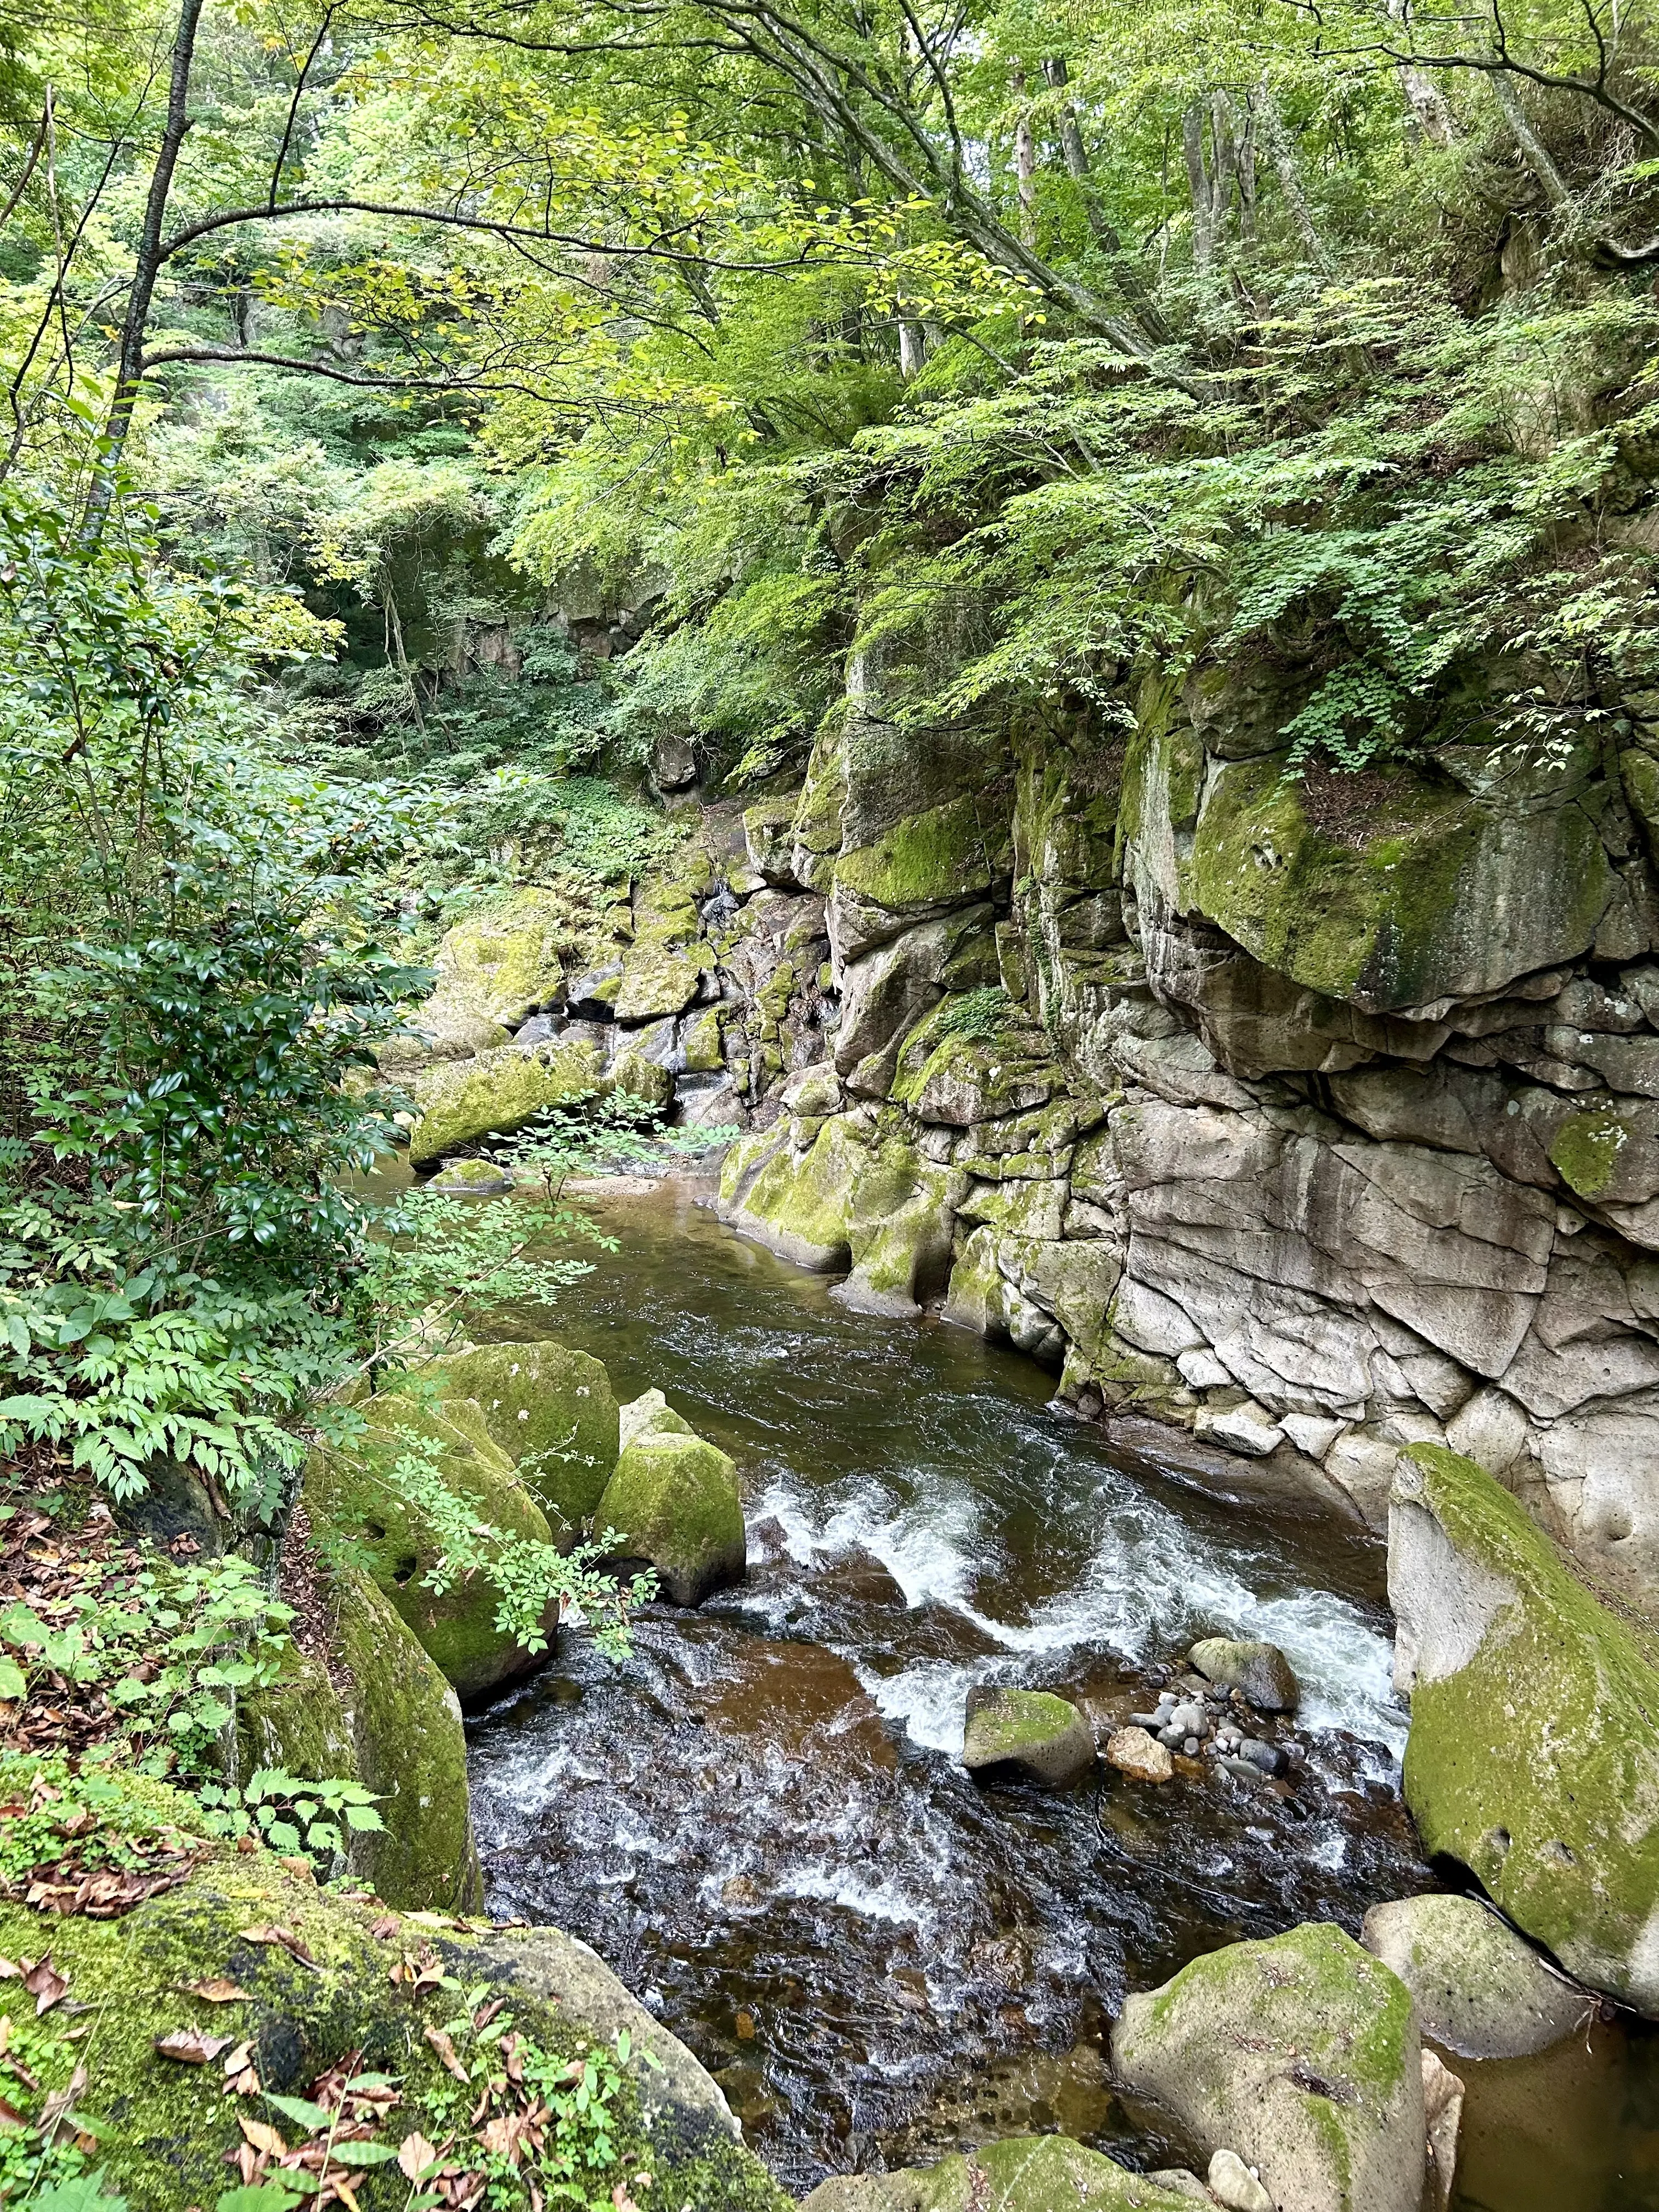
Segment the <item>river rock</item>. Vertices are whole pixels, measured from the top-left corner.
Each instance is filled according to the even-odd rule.
[[[514,1187],[511,1173],[495,1163],[482,1159],[461,1159],[447,1163],[431,1179],[427,1188],[437,1191],[478,1196],[494,1196],[507,1194]]]
[[[1230,2212],[1275,2212],[1274,2202],[1257,2175],[1232,2149],[1224,2148],[1214,2154],[1208,2166],[1207,2184],[1210,2195]]]
[[[592,1516],[614,1469],[621,1446],[619,1411],[607,1370],[597,1358],[546,1339],[486,1346],[435,1358],[419,1372],[434,1379],[446,1394],[475,1401],[493,1439],[514,1461],[520,1480],[555,1523],[574,1527]]]
[[[643,1559],[656,1570],[663,1595],[678,1606],[695,1606],[716,1590],[742,1581],[745,1571],[746,1538],[736,1469],[727,1455],[690,1431],[682,1418],[665,1405],[653,1410],[651,1423],[626,1443],[592,1516],[595,1533],[615,1532],[614,1554],[621,1558]]]
[[[1425,2198],[1433,2212],[1449,2212],[1455,2174],[1458,2141],[1465,2095],[1465,2084],[1460,2077],[1447,2068],[1434,2051],[1425,2047],[1421,2053],[1426,2135],[1427,2182]]]
[[[1140,1726],[1131,1726],[1115,1731],[1107,1741],[1104,1755],[1109,1764],[1134,1780],[1162,1784],[1173,1778],[1173,1761],[1170,1750]]]
[[[1236,1944],[1199,1958],[1157,1991],[1128,1997],[1112,2035],[1112,2062],[1127,2087],[1160,2100],[1211,2153],[1231,2148],[1257,2171],[1278,2212],[1419,2212],[1425,2168],[1425,2123],[1419,2032],[1409,1992],[1389,1970],[1332,1923],[1304,1925],[1271,1941]]]
[[[1404,1771],[1404,1791],[1428,1852],[1447,1854],[1469,1869],[1506,1916],[1583,1981],[1651,2015],[1659,2014],[1659,1668],[1652,1637],[1596,1600],[1518,1502],[1479,1468],[1442,1447],[1415,1445],[1402,1456],[1395,1479],[1389,1520],[1389,1591],[1398,1623],[1395,1682],[1413,1709]]]
[[[1288,1660],[1277,1646],[1264,1641],[1232,1639],[1219,1637],[1206,1638],[1194,1645],[1188,1655],[1191,1663],[1207,1680],[1224,1687],[1238,1689],[1248,1702],[1263,1711],[1294,1713],[1299,1703],[1299,1684]]]
[[[928,2167],[867,2175],[836,2176],[820,2184],[804,2202],[801,2212],[1073,2212],[1073,2208],[1093,2207],[1099,2212],[1188,2212],[1190,2198],[1148,2176],[1138,2174],[1062,2136],[1014,2137],[985,2146],[969,2156],[953,2154]]]
[[[1495,1912],[1474,1897],[1429,1893],[1373,1906],[1365,1915],[1361,1940],[1411,1990],[1423,2033],[1449,2051],[1475,2059],[1522,2057],[1546,2051],[1574,2032],[1586,2016],[1586,1994],[1553,1970]]]
[[[557,997],[562,979],[556,945],[563,924],[556,896],[549,891],[526,886],[454,926],[440,943],[434,959],[441,998],[451,1006],[468,1008],[489,1021],[514,1027]]]
[[[585,1041],[546,1043],[525,1050],[514,1043],[465,1059],[439,1063],[420,1072],[408,1085],[421,1113],[410,1133],[410,1159],[416,1168],[464,1150],[488,1135],[513,1135],[548,1109],[580,1104],[608,1088],[605,1059],[594,1045]]]
[[[1076,1780],[1095,1763],[1095,1746],[1091,1729],[1083,1714],[1069,1701],[1051,1692],[982,1686],[969,1692],[962,1764],[971,1772],[1001,1765],[1014,1765],[1049,1786],[1062,1787]]]

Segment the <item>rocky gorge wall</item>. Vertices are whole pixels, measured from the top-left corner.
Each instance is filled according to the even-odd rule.
[[[1659,697],[1558,727],[1550,740],[1500,744],[1486,732],[1386,771],[1286,773],[1296,683],[1274,668],[1145,685],[1127,728],[1105,734],[1081,716],[902,726],[923,674],[878,652],[854,657],[840,726],[819,739],[801,789],[704,810],[681,860],[611,915],[611,941],[561,949],[551,892],[520,891],[495,945],[445,946],[451,969],[430,1013],[491,1019],[417,1074],[416,1164],[431,1164],[584,1087],[639,1091],[688,1121],[742,1130],[724,1159],[724,1216],[805,1266],[847,1272],[843,1297],[899,1313],[927,1303],[1048,1363],[1080,1415],[1130,1406],[1332,1489],[1380,1528],[1399,1448],[1444,1441],[1500,1478],[1601,1582],[1645,1601],[1659,1589]]]

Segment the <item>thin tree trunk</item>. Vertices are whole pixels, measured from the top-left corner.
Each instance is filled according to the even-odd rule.
[[[1033,250],[1037,243],[1036,167],[1036,162],[1035,139],[1029,107],[1023,104],[1027,85],[1024,70],[1017,67],[1011,72],[1015,96],[1022,102],[1016,121],[1014,140],[1016,183],[1019,212],[1019,234],[1022,244]]]
[[[1458,135],[1455,119],[1448,101],[1429,74],[1413,63],[1401,62],[1396,69],[1404,94],[1423,135],[1431,143],[1442,147],[1453,143]],[[1407,15],[1407,0],[1383,0],[1388,14],[1396,23],[1405,25]]]
[[[1075,106],[1068,100],[1059,106],[1056,118],[1062,160],[1077,189],[1091,232],[1103,250],[1114,258],[1114,272],[1121,289],[1142,325],[1155,339],[1163,343],[1170,335],[1168,324],[1154,301],[1139,265],[1126,252],[1121,239],[1106,213],[1096,185]],[[1068,84],[1068,68],[1063,57],[1051,57],[1042,63],[1045,79],[1051,89],[1061,90]]]
[[[1503,71],[1492,71],[1487,78],[1496,101],[1528,166],[1532,168],[1552,206],[1558,209],[1571,204],[1571,194],[1554,161],[1528,119],[1517,90]]]
[[[1304,191],[1296,152],[1266,76],[1249,95],[1261,137],[1279,180],[1280,192],[1293,225],[1307,254],[1322,273],[1330,275],[1334,265],[1316,226]]]
[[[195,45],[204,0],[181,0],[172,56],[166,123],[150,182],[122,333],[117,376],[106,428],[106,447],[88,495],[87,526],[89,535],[97,535],[108,509],[143,377],[144,346],[161,257],[163,224],[179,152],[190,125],[188,100]]]
[[[1206,165],[1204,140],[1205,111],[1203,105],[1195,101],[1188,106],[1182,116],[1182,145],[1192,204],[1194,266],[1200,274],[1207,274],[1213,265],[1217,240],[1216,204],[1212,173]]]

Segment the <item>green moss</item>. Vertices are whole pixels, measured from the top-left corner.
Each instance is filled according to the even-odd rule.
[[[988,2145],[968,2156],[951,2154],[929,2167],[834,2179],[821,2185],[807,2201],[813,2212],[1075,2212],[1075,2208],[1095,2207],[1097,2212],[1190,2212],[1191,2202],[1063,2136],[1013,2137]]]
[[[581,1042],[538,1046],[527,1053],[513,1045],[467,1060],[437,1065],[422,1073],[410,1087],[422,1110],[410,1138],[410,1158],[416,1168],[475,1144],[484,1136],[513,1134],[548,1109],[579,1103],[608,1088],[602,1059],[596,1047]]]
[[[1355,843],[1322,832],[1306,817],[1302,785],[1285,779],[1281,756],[1229,764],[1212,781],[1182,879],[1182,894],[1266,964],[1318,991],[1377,1012],[1498,986],[1513,975],[1586,950],[1614,886],[1597,830],[1584,810],[1571,805],[1515,817],[1487,812],[1459,787],[1403,769],[1391,773],[1371,830]]]
[[[489,1346],[434,1359],[419,1371],[436,1382],[446,1395],[476,1401],[493,1441],[514,1462],[520,1480],[553,1522],[575,1525],[591,1516],[619,1453],[618,1409],[607,1370],[599,1359],[544,1339]]]
[[[513,1636],[494,1625],[498,1601],[494,1586],[479,1575],[461,1578],[441,1592],[428,1586],[425,1578],[437,1565],[443,1548],[427,1516],[406,1501],[388,1476],[389,1467],[419,1438],[437,1445],[436,1469],[451,1491],[474,1509],[479,1519],[507,1533],[549,1542],[553,1534],[545,1513],[518,1480],[512,1462],[493,1440],[481,1409],[472,1401],[453,1398],[432,1409],[395,1390],[365,1402],[366,1436],[352,1445],[313,1454],[305,1491],[314,1526],[344,1539],[386,1597],[463,1698],[473,1697],[522,1671],[530,1662]]]
[[[261,1768],[279,1768],[295,1777],[313,1779],[351,1777],[356,1774],[356,1753],[346,1710],[323,1662],[291,1644],[284,1654],[279,1679],[263,1688],[242,1693],[236,1704],[237,1768],[242,1778]]]
[[[1007,1689],[997,1692],[994,1699],[978,1709],[969,1723],[975,1753],[985,1760],[1014,1759],[1045,1746],[1073,1729],[1079,1717],[1078,1709],[1067,1700],[1050,1692]]]
[[[1659,1658],[1652,1635],[1601,1603],[1579,1580],[1522,1505],[1480,1468],[1442,1447],[1412,1446],[1397,1496],[1419,1501],[1395,1508],[1431,1513],[1460,1559],[1471,1562],[1493,1590],[1492,1615],[1467,1662],[1413,1688],[1404,1791],[1429,1852],[1443,1852],[1468,1866],[1504,1911],[1583,1978],[1650,2010],[1659,2009],[1659,1973],[1649,1956],[1659,1897]]]
[[[720,1007],[712,1006],[690,1017],[686,1022],[681,1044],[687,1073],[713,1073],[724,1066],[723,1032],[723,1015]]]
[[[696,1436],[654,1427],[623,1449],[594,1516],[596,1529],[617,1532],[620,1556],[645,1559],[656,1568],[665,1593],[678,1604],[695,1605],[713,1590],[743,1577],[747,1543],[735,1468],[726,1455]]]
[[[851,1194],[868,1160],[868,1147],[843,1116],[827,1119],[808,1152],[798,1158],[777,1139],[752,1139],[735,1150],[722,1175],[722,1212],[801,1265],[829,1270],[850,1265],[849,1216]]]
[[[653,939],[636,942],[624,957],[623,972],[614,1004],[617,1020],[626,1023],[639,1023],[679,1014],[693,1003],[701,988],[703,970],[702,959],[678,945]]]
[[[554,1001],[562,976],[556,945],[566,922],[555,893],[531,887],[521,890],[450,929],[439,947],[434,961],[444,994],[498,1022],[515,1026],[533,1012]]]
[[[1591,1200],[1602,1196],[1614,1179],[1621,1152],[1629,1139],[1630,1132],[1617,1115],[1606,1109],[1571,1114],[1560,1125],[1550,1144],[1547,1155],[1572,1190]]]
[[[963,903],[988,891],[992,877],[975,798],[966,795],[904,818],[874,843],[843,854],[836,865],[836,883],[885,910],[896,913],[931,905]]]
[[[21,1906],[0,1905],[0,1954],[35,1957],[48,1947],[70,1985],[67,2001],[48,2019],[88,2031],[63,2049],[62,2077],[77,2063],[87,2075],[75,2106],[99,2124],[97,2166],[137,2212],[178,2212],[186,2205],[211,2205],[234,2179],[228,2163],[241,2138],[240,2116],[275,2122],[294,2141],[295,2125],[259,2100],[227,2097],[219,2069],[168,2061],[152,2047],[155,2035],[182,2026],[248,2039],[264,2088],[304,2097],[316,2076],[343,2060],[395,2080],[401,2099],[380,2132],[392,2147],[416,2129],[435,2142],[456,2136],[468,2155],[470,2092],[463,2098],[422,2032],[455,2016],[454,1987],[416,1995],[387,1974],[404,1952],[430,1945],[445,1972],[464,1984],[483,1983],[504,1996],[515,2029],[562,2063],[610,2039],[568,2007],[524,1986],[514,1946],[430,1923],[410,1923],[386,1940],[372,1933],[382,1907],[340,1899],[295,1879],[264,1853],[217,1852],[180,1888],[158,1895],[118,1922],[56,1917],[48,1923]],[[593,2179],[606,2200],[612,2180],[645,2171],[654,2177],[653,2202],[712,2212],[787,2212],[787,2201],[741,2146],[647,2117],[653,2081],[632,2059],[614,2105],[616,2165]],[[394,2164],[353,2177],[363,2212],[401,2212],[410,2190]],[[189,1984],[216,1976],[248,1991],[246,1999],[216,2008],[187,1995]],[[243,1930],[275,1924],[292,1932],[311,1955],[307,1966],[279,1943],[252,1942]],[[463,2056],[471,2054],[470,2036],[457,2031]]]

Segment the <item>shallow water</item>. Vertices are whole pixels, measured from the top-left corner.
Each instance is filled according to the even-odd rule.
[[[1396,1792],[1405,1718],[1393,1700],[1378,1547],[1290,1501],[1206,1495],[1150,1453],[1048,1411],[1048,1380],[1029,1362],[939,1322],[895,1322],[848,1312],[825,1284],[735,1238],[682,1190],[605,1203],[624,1247],[560,1304],[557,1333],[605,1358],[621,1398],[656,1386],[739,1465],[750,1533],[750,1582],[691,1614],[651,1607],[627,1665],[611,1668],[570,1637],[553,1667],[471,1722],[473,1800],[492,1905],[583,1936],[720,2078],[751,2143],[798,2194],[830,2172],[916,2161],[992,2136],[1057,2127],[1141,2166],[1188,2160],[1188,2148],[1110,2088],[1103,2033],[1127,1990],[1157,1984],[1202,1949],[1327,1917],[1355,1931],[1369,1903],[1433,1885]],[[1195,1767],[1161,1790],[1099,1775],[1068,1794],[975,1784],[957,1765],[967,1692],[983,1680],[1063,1689],[1104,1727],[1151,1702],[1160,1670],[1207,1631],[1267,1635],[1287,1650],[1305,1686],[1285,1782],[1255,1787]],[[1627,2063],[1599,2034],[1593,2097],[1498,2081],[1470,2126],[1467,2212],[1627,2212],[1659,2197],[1623,2194],[1644,2130]],[[1514,2156],[1517,2108],[1557,2111],[1565,2142],[1535,2159]],[[1580,2104],[1596,2113],[1597,2149],[1577,2145]],[[1562,2176],[1584,2167],[1586,2188],[1563,2197]],[[1557,2193],[1528,2193],[1547,2170]]]

